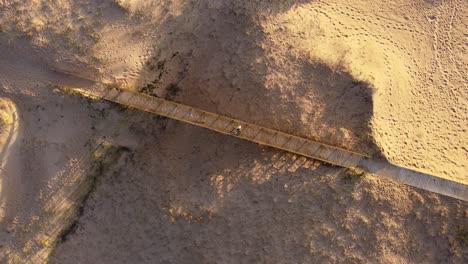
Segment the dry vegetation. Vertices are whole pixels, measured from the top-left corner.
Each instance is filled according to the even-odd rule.
[[[67,87],[93,87],[92,79],[139,91],[279,130],[372,155],[380,155],[395,163],[467,184],[468,156],[466,66],[467,4],[463,1],[351,0],[347,1],[271,0],[174,0],[142,1],[138,0],[74,1],[11,0],[0,2],[0,87],[2,99],[0,103],[0,119],[3,129],[0,134],[0,263],[109,263],[466,263],[468,259],[467,227],[468,209],[467,203],[394,183],[356,170],[346,170],[126,108],[73,95]]]
[[[0,130],[2,131],[7,127],[13,123],[12,117],[7,108],[3,100],[0,100]]]

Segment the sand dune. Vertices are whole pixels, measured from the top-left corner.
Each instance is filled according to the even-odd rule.
[[[54,1],[0,1],[0,118],[7,120],[1,128],[0,262],[15,263],[49,261],[53,263],[231,263],[248,262],[287,263],[344,262],[367,263],[465,263],[467,258],[467,203],[399,185],[370,175],[356,179],[344,170],[135,111],[122,109],[104,102],[94,102],[54,91],[54,86],[92,87],[91,79],[105,81],[203,109],[371,155],[381,156],[397,164],[468,184],[468,164],[466,43],[467,5],[465,1],[307,1],[213,0],[191,1],[176,0]],[[71,193],[75,194],[85,200],[83,204],[72,204]],[[80,190],[83,180],[91,178],[93,182]]]

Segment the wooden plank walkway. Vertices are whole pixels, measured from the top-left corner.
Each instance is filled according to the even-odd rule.
[[[285,133],[216,114],[199,109],[140,93],[99,84],[94,89],[86,89],[74,88],[72,91],[90,97],[103,99],[127,106],[181,121],[229,135],[290,152],[338,166],[356,169],[395,180],[404,184],[463,200],[468,202],[468,186],[464,184],[397,166],[380,159],[372,159],[364,155],[347,150],[302,138]],[[239,124],[243,127],[240,135],[235,135],[234,131]]]

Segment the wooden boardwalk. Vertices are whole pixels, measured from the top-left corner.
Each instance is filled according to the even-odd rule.
[[[76,88],[72,90],[85,96],[103,99],[127,106],[181,121],[229,135],[290,152],[338,166],[356,169],[395,180],[404,184],[463,200],[468,202],[468,186],[464,184],[397,166],[380,159],[373,159],[358,153],[328,145],[252,124],[195,108],[144,94],[122,89],[113,88],[103,85],[98,85],[92,90]],[[242,125],[242,131],[237,136],[234,132],[238,125]]]

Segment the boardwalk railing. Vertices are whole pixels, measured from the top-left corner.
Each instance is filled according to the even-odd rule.
[[[330,164],[347,168],[357,169],[377,175],[387,177],[407,185],[423,189],[444,195],[468,201],[468,186],[462,183],[456,182],[394,165],[385,160],[379,159],[373,159],[358,153],[317,142],[302,138],[282,132],[252,124],[195,108],[144,94],[122,89],[108,87],[104,85],[99,85],[93,89],[71,89],[76,93],[95,98],[100,98],[120,104],[174,119],[247,140],[322,161]],[[243,126],[240,134],[233,133],[238,125]]]

